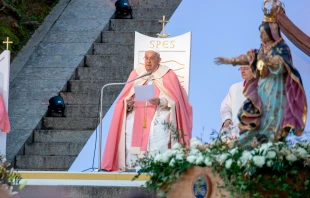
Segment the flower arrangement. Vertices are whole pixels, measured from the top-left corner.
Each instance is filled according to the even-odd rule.
[[[6,159],[2,156],[0,154],[0,197],[12,197],[17,198],[18,196],[19,198],[18,193],[19,192],[13,191],[13,185],[17,185],[19,184],[21,179],[21,175],[18,173],[16,171],[15,173],[13,168],[9,169],[10,163],[6,162]],[[26,181],[19,186],[20,191],[26,184]]]
[[[310,193],[310,142],[301,142],[291,146],[283,142],[273,143],[266,143],[258,145],[253,150],[249,151],[239,147],[231,149],[227,144],[219,140],[215,140],[207,144],[203,144],[195,138],[191,139],[189,148],[185,148],[181,144],[177,143],[169,150],[154,157],[146,157],[142,158],[137,161],[141,168],[133,179],[137,179],[141,174],[145,173],[150,176],[150,180],[146,182],[146,186],[150,189],[155,189],[159,197],[165,197],[171,186],[187,169],[194,166],[211,167],[214,174],[218,174],[223,181],[223,187],[234,197],[253,197],[257,198],[264,197],[309,197]]]

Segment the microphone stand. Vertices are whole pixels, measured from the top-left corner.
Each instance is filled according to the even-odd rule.
[[[99,134],[99,141],[98,164],[98,171],[99,173],[102,169],[101,168],[101,161],[102,151],[101,153],[102,147],[102,128],[103,110],[103,92],[104,88],[109,87],[107,86],[120,85],[124,85],[128,83],[132,82],[143,77],[148,76],[152,74],[152,72],[148,72],[144,74],[140,76],[139,76],[136,78],[127,82],[117,83],[109,83],[105,85],[101,88],[100,103],[100,122],[99,127],[100,125]]]

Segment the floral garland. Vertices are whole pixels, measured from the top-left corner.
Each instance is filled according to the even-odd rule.
[[[7,197],[18,198],[18,192],[14,191],[13,190],[13,185],[17,185],[19,184],[21,179],[22,179],[20,174],[16,172],[15,173],[13,168],[9,169],[10,163],[6,162],[6,158],[0,155],[0,197]],[[19,190],[23,189],[27,182],[26,179],[24,182],[20,184],[19,189]]]
[[[150,176],[150,180],[146,182],[146,186],[150,189],[155,189],[159,197],[165,197],[171,186],[188,168],[195,166],[208,167],[212,167],[214,173],[219,174],[224,183],[224,188],[234,196],[249,197],[278,197],[282,196],[299,197],[308,197],[310,194],[310,142],[301,142],[297,143],[292,146],[282,142],[274,143],[266,143],[258,146],[250,151],[237,148],[230,149],[226,143],[216,140],[208,144],[203,144],[195,138],[190,140],[190,148],[185,148],[179,143],[175,144],[172,149],[165,152],[154,157],[143,157],[136,162],[141,168],[133,179],[137,179],[142,174],[146,174]]]

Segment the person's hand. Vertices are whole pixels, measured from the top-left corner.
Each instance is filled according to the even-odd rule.
[[[227,128],[229,125],[233,125],[233,124],[232,120],[229,119],[225,121],[223,125],[223,128]]]
[[[214,63],[218,65],[225,64],[231,64],[231,63],[230,59],[223,57],[218,57],[214,59]]]
[[[254,54],[256,50],[252,49],[246,52],[248,53],[245,55],[249,56],[253,56],[253,54]]]
[[[149,102],[154,105],[159,105],[160,99],[158,98],[151,98],[153,99],[149,99]]]
[[[127,105],[129,106],[133,106],[134,105],[134,101],[131,97],[131,99],[126,100]]]
[[[134,107],[134,103],[135,103],[133,99],[134,98],[131,98],[126,100],[127,107],[127,111],[130,112],[132,111]]]

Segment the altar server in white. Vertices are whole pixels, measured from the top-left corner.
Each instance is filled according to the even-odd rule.
[[[239,130],[238,125],[239,121],[237,117],[238,112],[239,110],[246,98],[244,97],[243,93],[244,85],[245,87],[247,81],[253,77],[251,69],[248,65],[243,65],[239,67],[239,69],[241,76],[244,81],[233,84],[230,88],[228,93],[225,98],[222,102],[220,111],[222,120],[221,138],[223,141],[227,141],[227,138],[237,138],[239,135]]]

